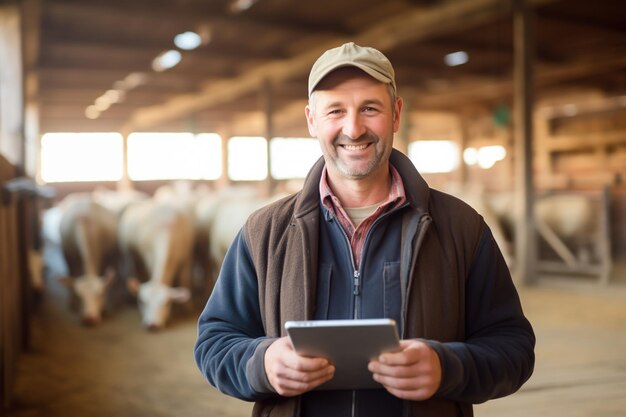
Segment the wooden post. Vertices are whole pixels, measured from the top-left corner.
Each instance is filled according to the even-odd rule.
[[[39,74],[37,69],[40,49],[41,5],[41,0],[22,0],[21,5],[21,15],[23,46],[24,88],[25,101],[24,116],[24,143],[23,147],[24,161],[24,170],[27,176],[35,178],[40,182],[40,154],[41,148],[40,144],[39,109]]]
[[[533,25],[531,12],[526,0],[515,0],[514,5],[514,127],[515,153],[515,204],[517,211],[515,233],[515,265],[514,278],[517,283],[530,283],[536,279],[535,263],[536,259],[536,240],[533,207],[533,139],[532,115],[533,101],[533,52],[534,44]]]
[[[122,136],[123,150],[123,166],[122,177],[117,185],[117,189],[121,191],[125,191],[132,190],[134,186],[129,176],[128,171],[128,138],[131,132],[127,129],[123,128],[120,132]]]
[[[268,79],[264,81],[263,96],[263,101],[266,133],[265,134],[267,146],[266,150],[267,154],[267,175],[265,192],[267,197],[271,196],[274,193],[275,183],[271,175],[272,162],[270,156],[270,142],[274,135],[273,128],[273,107],[272,86],[270,80]]]
[[[0,90],[2,97],[0,104],[0,152],[12,165],[22,168],[24,164],[24,148],[23,111],[24,107],[22,65],[21,19],[19,7],[15,5],[1,5],[0,10]]]
[[[467,165],[464,160],[464,151],[467,146],[469,142],[469,125],[468,116],[466,112],[462,112],[459,117],[460,133],[461,133],[457,142],[459,149],[459,165],[457,177],[459,183],[464,190],[469,180],[469,169]]]
[[[231,135],[230,130],[223,125],[218,128],[217,132],[221,138],[221,152],[222,170],[222,174],[216,183],[218,189],[230,185],[230,180],[228,174],[228,142]]]

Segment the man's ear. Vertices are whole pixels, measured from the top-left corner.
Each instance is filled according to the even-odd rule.
[[[315,125],[313,114],[308,104],[305,108],[305,114],[307,122],[309,133],[311,137],[316,138],[317,136],[317,131]]]
[[[394,106],[395,106],[395,110],[393,124],[393,133],[397,133],[400,127],[401,113],[403,106],[403,101],[401,97],[397,97]]]

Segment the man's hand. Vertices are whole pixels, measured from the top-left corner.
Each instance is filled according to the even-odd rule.
[[[370,361],[368,368],[374,374],[373,378],[384,386],[388,392],[399,398],[407,400],[424,400],[433,396],[440,386],[442,375],[441,365],[438,355],[432,348],[421,340],[400,340],[401,351],[381,354],[378,358]]]
[[[335,368],[327,359],[318,357],[306,357],[298,355],[295,351],[289,337],[282,337],[274,342],[267,348],[264,359],[265,371],[269,381],[279,395],[288,397],[295,396],[311,390],[316,387],[329,380],[334,376]]]

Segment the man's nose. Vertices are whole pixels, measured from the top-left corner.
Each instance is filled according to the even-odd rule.
[[[345,118],[343,128],[342,130],[344,135],[345,135],[352,139],[356,139],[362,136],[366,131],[366,129],[362,119],[358,113],[349,116]]]

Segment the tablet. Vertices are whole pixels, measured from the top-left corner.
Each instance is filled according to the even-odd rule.
[[[369,361],[384,352],[399,350],[399,340],[395,321],[391,319],[361,319],[357,320],[326,320],[286,321],[285,328],[290,337],[296,351],[303,356],[319,356],[327,358],[335,365],[335,374],[333,379],[321,385],[315,389],[324,390],[365,389],[383,388],[373,378],[371,373],[367,368]]]

